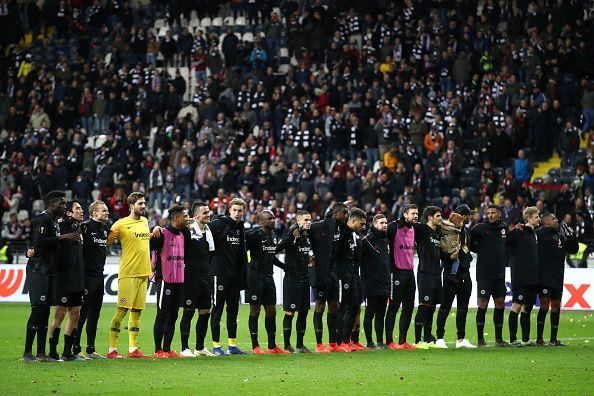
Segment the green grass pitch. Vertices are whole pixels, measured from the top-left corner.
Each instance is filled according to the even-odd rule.
[[[594,390],[594,320],[592,312],[561,312],[560,338],[570,345],[564,348],[490,348],[478,350],[455,350],[455,317],[451,313],[445,334],[450,350],[406,351],[371,351],[342,354],[274,356],[240,356],[154,360],[91,361],[76,363],[41,363],[25,364],[19,361],[22,354],[24,331],[29,309],[28,304],[6,304],[0,305],[0,393],[5,394],[38,394],[59,393],[82,394],[96,393],[133,394],[151,393],[185,395],[216,394],[355,394],[477,394],[591,394]],[[140,347],[146,354],[153,353],[152,328],[156,307],[150,304],[142,317]],[[115,306],[107,303],[103,308],[97,339],[98,352],[106,354],[108,327]],[[248,308],[241,306],[238,327],[238,346],[248,351],[251,345],[247,326]],[[474,312],[470,311],[467,328],[471,342],[476,343]],[[310,314],[305,343],[312,349],[315,345]],[[493,341],[492,315],[489,310],[486,328],[487,340]],[[277,342],[282,343],[282,314],[279,307],[277,322]],[[127,349],[127,332],[123,329],[120,339],[120,351]],[[260,342],[265,345],[265,329],[261,317]],[[179,351],[179,336],[177,328],[173,349]],[[226,331],[223,318],[221,336],[226,341]],[[533,333],[535,332],[536,308],[532,314]],[[549,323],[547,319],[545,339],[549,336]],[[206,338],[209,347],[210,333]],[[190,346],[195,341],[191,335]]]

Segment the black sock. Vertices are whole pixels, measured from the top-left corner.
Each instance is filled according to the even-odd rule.
[[[290,339],[291,339],[292,326],[293,316],[292,316],[285,314],[283,321],[283,331],[285,348],[291,345]]]
[[[412,319],[413,308],[403,308],[402,311],[399,323],[399,344],[405,343],[407,339],[407,335]]]
[[[306,323],[308,311],[301,311],[298,315],[296,323],[297,340],[296,347],[300,348],[304,346],[303,342],[304,336],[306,329]]]
[[[373,345],[372,327],[373,323],[373,312],[370,307],[369,302],[365,312],[363,323],[364,332],[366,337],[367,345]],[[376,330],[377,328],[377,320],[376,322]]]
[[[196,349],[200,351],[200,350],[204,349],[204,342],[205,338],[208,328],[208,324],[210,313],[206,313],[204,314],[199,314],[197,323],[196,324]]]
[[[337,329],[337,324],[338,318],[337,313],[332,313],[328,312],[327,317],[327,324],[329,336],[329,342],[332,343],[336,343]]]
[[[520,318],[520,322],[522,334],[522,341],[524,342],[528,342],[530,338],[530,313],[528,312],[521,312]]]
[[[393,302],[391,301],[388,307],[386,314],[385,322],[386,342],[388,345],[393,342],[393,331],[395,327],[395,323],[398,310],[398,306]]]
[[[551,325],[551,330],[550,341],[552,342],[557,341],[557,337],[560,318],[560,312],[557,312],[551,311],[551,319],[550,317]]]
[[[273,317],[265,317],[265,328],[267,333],[268,341],[268,348],[273,350],[276,346],[275,336],[276,334],[276,316],[271,316]]]
[[[317,344],[322,344],[323,342],[323,312],[314,312],[313,317],[313,322]]]
[[[518,317],[518,313],[514,312],[515,311],[510,311],[508,321],[510,337],[510,342],[513,342],[512,343],[517,340]]]
[[[351,341],[356,344],[360,341],[359,340],[360,331],[358,328],[357,330],[353,330],[351,333]]]
[[[258,318],[259,317],[250,315],[248,321],[248,325],[250,333],[252,345],[252,349],[257,347],[259,346],[258,339]]]
[[[32,354],[32,349],[35,336],[37,332],[36,313],[33,309],[28,320],[26,330],[26,337],[24,353],[27,354]]]
[[[74,330],[73,331],[70,336],[65,334],[64,335],[64,341],[63,356],[68,356],[66,357],[72,356],[72,346]]]
[[[503,339],[503,332],[504,312],[504,308],[495,308],[493,314],[493,319],[495,327],[495,331],[496,341],[502,341]]]
[[[194,315],[195,310],[191,309],[184,309],[183,311],[182,318],[180,322],[181,352],[189,348],[189,339],[191,328],[191,321]]]
[[[484,329],[486,313],[486,309],[483,309],[479,307],[477,310],[476,316],[477,336],[479,341],[484,341]]]
[[[427,311],[425,315],[424,326],[423,324],[424,330],[424,341],[426,342],[430,342],[434,339],[431,333],[432,331],[432,325],[435,311],[435,307],[428,307]]]
[[[50,313],[50,306],[44,306],[40,309],[37,325],[37,354],[41,354],[45,355],[48,330],[48,324]]]
[[[425,320],[425,317],[427,306],[423,305],[421,305],[417,308],[417,312],[415,316],[415,343],[417,343],[421,342],[422,338],[422,332]]]
[[[55,328],[52,335],[49,339],[49,355],[54,358],[58,355],[57,351],[57,347],[59,342],[60,333],[61,329],[59,328]]]
[[[546,309],[540,308],[537,317],[537,340],[542,340],[543,338],[544,329],[546,318],[548,311],[548,309]]]

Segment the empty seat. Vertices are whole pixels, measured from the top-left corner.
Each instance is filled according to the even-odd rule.
[[[235,20],[235,25],[238,26],[245,26],[247,25],[246,18],[242,16],[238,16]]]
[[[157,29],[161,28],[166,26],[165,19],[157,19],[156,21],[155,19],[154,27]]]
[[[235,25],[235,21],[233,17],[231,16],[229,16],[223,19],[225,20],[223,21],[225,26],[233,26]],[[214,22],[213,23],[214,25]]]
[[[254,42],[254,37],[252,33],[250,32],[248,32],[243,34],[242,41]]]
[[[205,27],[211,26],[212,23],[211,18],[207,17],[204,18],[203,17],[200,23],[200,26]]]
[[[191,19],[188,25],[189,29],[193,31],[195,30],[195,28],[200,26],[200,20],[198,19]]]

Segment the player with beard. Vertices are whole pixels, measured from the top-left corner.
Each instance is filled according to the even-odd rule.
[[[62,357],[64,361],[83,361],[83,358],[72,353],[73,338],[76,337],[80,311],[83,302],[84,286],[83,242],[81,236],[81,224],[84,217],[84,211],[78,201],[72,200],[67,203],[66,217],[59,224],[60,234],[76,233],[80,237],[74,241],[64,240],[59,242],[58,253],[56,257],[56,274],[54,284],[56,306],[54,319],[50,327],[50,336],[49,340],[50,350],[49,356],[55,359],[59,359],[57,348],[62,323],[67,313],[68,318],[64,334],[64,347]]]
[[[463,225],[460,234],[460,248],[458,253],[459,267],[453,279],[446,274],[450,274],[453,261],[447,258],[443,261],[444,265],[444,300],[438,312],[437,322],[436,343],[447,347],[444,340],[445,328],[446,321],[451,309],[454,298],[457,299],[456,319],[457,337],[456,348],[477,348],[466,339],[466,321],[468,310],[468,306],[472,290],[472,286],[469,269],[472,260],[472,256],[467,246],[468,240],[466,226],[469,222],[473,211],[466,205],[460,205],[454,211],[462,216]]]
[[[543,226],[537,229],[535,233],[538,241],[537,245],[540,275],[539,280],[539,287],[540,307],[537,318],[537,338],[536,345],[545,346],[543,335],[545,322],[549,307],[551,307],[551,321],[550,346],[566,346],[557,337],[563,288],[563,283],[566,254],[576,254],[579,248],[577,239],[570,227],[564,222],[559,227],[559,222],[554,214],[545,214],[542,218]]]
[[[275,217],[271,211],[265,210],[259,214],[258,221],[259,225],[246,232],[246,243],[250,258],[248,269],[248,288],[246,292],[246,302],[250,304],[249,328],[252,341],[252,354],[264,354],[265,352],[260,348],[258,340],[258,319],[263,304],[265,312],[265,326],[268,337],[268,346],[265,353],[274,354],[289,354],[276,344],[276,289],[273,277],[274,264],[282,268],[285,266],[276,258],[276,248],[279,241],[274,230]]]
[[[132,358],[147,358],[137,347],[141,313],[145,306],[149,278],[152,274],[150,255],[150,240],[153,236],[149,229],[148,220],[144,217],[146,210],[146,201],[143,193],[133,191],[127,198],[127,203],[130,208],[130,215],[120,219],[112,225],[107,241],[108,245],[116,240],[120,241],[122,248],[118,273],[118,299],[115,316],[111,319],[109,338],[109,350],[106,357],[110,359],[120,359],[124,357],[118,353],[117,342],[121,328],[122,322],[129,310],[130,312],[128,323],[129,346],[127,357]]]
[[[181,357],[171,347],[183,293],[185,257],[185,240],[182,231],[186,226],[189,219],[183,207],[179,205],[175,205],[168,209],[168,216],[171,223],[166,228],[162,229],[159,236],[151,239],[150,244],[151,250],[156,251],[152,265],[157,294],[157,312],[153,328],[156,358],[174,358]]]
[[[371,349],[384,348],[385,344],[383,342],[384,319],[386,310],[386,302],[390,292],[390,270],[389,249],[387,235],[387,220],[384,215],[380,214],[373,217],[372,225],[367,236],[362,239],[361,245],[361,281],[363,294],[366,298],[366,307],[364,319],[364,329],[367,341],[367,347]],[[372,328],[373,322],[375,325],[375,331],[377,344],[373,344]]]
[[[73,353],[77,354],[81,352],[80,341],[80,335],[86,323],[86,334],[87,338],[86,359],[100,359],[105,357],[98,354],[95,349],[96,332],[104,295],[104,280],[103,273],[106,259],[107,247],[107,236],[109,232],[109,228],[106,223],[109,219],[109,210],[103,201],[94,201],[89,208],[90,219],[82,223],[81,227],[83,239],[83,252],[85,287],[85,295],[77,327],[79,330],[73,346]]]
[[[386,343],[389,348],[397,350],[402,349],[417,349],[406,341],[412,318],[414,307],[416,288],[416,282],[414,274],[414,255],[415,231],[414,226],[418,221],[418,207],[415,203],[404,206],[403,217],[389,224],[387,229],[388,245],[389,243],[390,277],[391,287],[385,325],[386,331]],[[398,344],[393,343],[393,333],[397,312],[402,303],[402,311],[399,322],[399,335]]]
[[[439,229],[442,223],[441,209],[434,206],[429,206],[424,209],[423,214],[427,221],[427,224],[414,224],[415,241],[419,258],[419,263],[417,273],[417,285],[419,293],[419,304],[415,320],[415,336],[416,342],[415,346],[422,349],[433,348],[440,348],[435,343],[431,331],[436,304],[441,304],[443,299],[443,293],[441,275],[441,261],[442,255]],[[421,332],[424,332],[424,336],[421,340]]]
[[[343,352],[336,344],[339,290],[336,263],[336,252],[341,230],[346,220],[348,213],[345,203],[336,202],[325,219],[312,224],[310,234],[313,252],[316,259],[316,264],[314,268],[315,279],[309,279],[312,283],[315,301],[315,311],[313,317],[313,321],[316,338],[316,351],[320,353],[331,352]],[[327,324],[329,336],[329,344],[327,350],[323,344],[323,313],[328,302]]]
[[[229,216],[222,216],[212,221],[210,226],[215,244],[215,255],[212,260],[213,268],[215,291],[214,307],[211,319],[211,330],[213,342],[213,352],[220,356],[228,354],[246,354],[238,348],[236,343],[237,325],[237,317],[239,308],[240,292],[245,289],[246,283],[247,260],[245,234],[243,223],[243,218],[247,209],[246,202],[239,198],[235,198],[229,204]],[[227,353],[220,347],[220,322],[225,304],[227,315],[228,347]]]
[[[530,314],[537,297],[539,280],[539,264],[537,246],[536,228],[540,225],[540,215],[537,207],[527,207],[523,213],[524,224],[518,224],[510,233],[507,240],[510,262],[513,299],[508,321],[510,336],[510,344],[518,346],[535,346],[530,340]],[[519,312],[521,311],[520,321],[522,336],[522,342],[516,339]]]
[[[181,355],[185,357],[200,356],[215,356],[203,345],[207,333],[213,294],[213,277],[210,262],[215,250],[214,239],[209,226],[211,213],[206,202],[198,201],[192,205],[193,220],[187,228],[183,229],[184,238],[185,262],[184,285],[184,306],[182,318],[180,324],[180,329],[182,350]],[[196,346],[193,352],[189,349],[189,338],[192,319],[195,313],[198,308],[198,319],[196,325]]]
[[[361,292],[359,272],[361,253],[360,238],[358,234],[365,229],[366,221],[366,217],[365,212],[358,208],[353,208],[349,213],[348,221],[342,229],[336,253],[336,265],[340,288],[339,299],[338,332],[339,331],[337,342],[344,353],[358,350],[351,343],[351,336],[360,307],[361,301]]]
[[[306,329],[306,321],[308,312],[310,308],[310,289],[308,279],[309,269],[315,266],[315,259],[312,252],[309,234],[311,226],[311,215],[308,211],[299,210],[296,217],[297,223],[291,226],[277,246],[276,253],[285,252],[285,262],[284,266],[285,276],[283,280],[283,308],[285,312],[283,327],[285,350],[291,353],[310,353],[309,349],[302,343]],[[296,350],[291,345],[292,321],[296,313],[298,314],[296,326],[297,337]]]
[[[31,312],[27,322],[23,362],[34,362],[39,361],[48,362],[56,360],[46,355],[46,343],[48,328],[48,322],[50,314],[50,307],[54,294],[53,289],[55,270],[55,257],[59,241],[68,241],[72,242],[79,241],[79,235],[73,232],[61,235],[56,221],[66,212],[65,194],[61,191],[52,191],[46,195],[46,204],[47,210],[42,212],[34,219],[32,227],[32,246],[26,257],[29,257],[26,270],[26,275],[29,285],[29,296],[31,307]],[[37,336],[37,356],[32,355],[33,343]]]
[[[477,280],[478,304],[476,319],[478,342],[479,347],[488,347],[484,337],[484,330],[485,318],[490,298],[493,298],[495,306],[493,316],[493,320],[495,327],[496,346],[508,348],[509,344],[502,339],[505,298],[507,291],[505,280],[505,268],[507,261],[506,241],[507,237],[507,224],[501,221],[501,208],[496,205],[490,205],[487,209],[487,216],[488,222],[475,225],[470,231],[469,240],[469,249],[477,254],[476,275]]]

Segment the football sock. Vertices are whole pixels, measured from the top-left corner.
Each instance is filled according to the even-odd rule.
[[[426,306],[424,305],[420,305],[417,310],[417,312],[415,316],[415,343],[417,343],[421,342],[421,339],[423,327],[425,319]]]
[[[181,351],[184,351],[185,349],[189,349],[189,338],[191,325],[191,321],[194,315],[195,311],[194,309],[184,309],[183,311],[182,318],[180,322],[180,327],[181,347]]]
[[[479,341],[484,341],[484,329],[486,313],[486,309],[483,309],[479,307],[477,310],[476,316],[477,336]]]
[[[399,344],[406,342],[408,330],[410,326],[412,319],[413,308],[411,307],[409,308],[403,308],[399,322]]]
[[[199,314],[195,329],[196,331],[196,349],[200,351],[200,350],[204,349],[204,342],[208,328],[208,324],[210,313],[203,314]]]
[[[552,341],[556,341],[557,339],[558,330],[560,318],[560,312],[557,312],[551,311],[551,320],[550,318],[551,324],[551,329],[550,340]]]
[[[297,340],[296,347],[299,348],[304,347],[303,340],[306,329],[306,323],[308,311],[304,309],[304,311],[299,312],[296,323]]]
[[[28,354],[32,354],[32,348],[35,336],[37,332],[37,328],[36,313],[35,308],[32,309],[30,316],[27,323],[26,331],[25,346],[24,353]]]
[[[543,339],[544,328],[547,314],[548,313],[548,309],[544,309],[540,308],[537,317],[537,340],[539,340]]]
[[[510,337],[510,342],[513,342],[512,343],[517,340],[518,317],[518,313],[514,312],[515,311],[510,311],[508,321]]]
[[[287,315],[285,314],[283,322],[283,331],[285,348],[291,345],[290,341],[292,329],[292,326],[293,316]]]
[[[250,333],[252,345],[252,349],[257,347],[258,345],[259,347],[258,338],[258,317],[256,316],[252,316],[250,315],[248,319],[248,325]]]
[[[41,354],[45,355],[48,329],[48,323],[51,311],[49,306],[43,306],[39,308],[37,319],[37,354]]]
[[[52,335],[49,339],[49,353],[51,357],[54,357],[58,355],[57,351],[57,347],[59,342],[60,333],[61,329],[59,328],[55,328]]]
[[[329,336],[329,342],[332,343],[336,343],[337,331],[337,326],[338,318],[337,313],[332,313],[328,312],[327,317],[327,324]]]
[[[268,348],[273,350],[276,346],[276,342],[275,338],[276,334],[276,316],[271,316],[273,317],[265,317],[265,328],[267,333],[268,343]]]
[[[520,318],[520,322],[522,335],[522,341],[524,342],[528,342],[530,338],[530,313],[528,312],[521,312]]]
[[[64,341],[63,356],[69,356],[73,355],[72,350],[72,345],[77,333],[77,329],[73,329],[70,335],[68,335],[64,334]]]
[[[140,321],[141,311],[131,311],[128,322],[129,347],[129,351],[133,352],[133,351],[137,349],[138,336],[139,332]]]
[[[121,330],[121,323],[125,316],[127,311],[122,309],[116,308],[116,311],[111,321],[110,327],[109,340],[109,347],[113,349],[117,349],[117,341],[119,334]]]
[[[431,342],[432,340],[432,325],[435,311],[435,307],[428,307],[425,315],[424,326],[423,324],[424,330],[424,341],[427,342]]]
[[[385,320],[386,340],[386,344],[389,344],[393,342],[393,332],[395,325],[396,318],[398,310],[398,306],[392,301],[390,301],[386,314]],[[401,315],[401,320],[404,312]]]
[[[353,330],[351,333],[351,341],[356,344],[357,343],[359,342],[360,330]]]
[[[313,322],[317,344],[321,344],[323,341],[323,312],[314,312],[313,317]]]
[[[494,308],[493,317],[493,319],[495,327],[495,337],[496,341],[502,341],[503,339],[504,312],[504,308]]]

